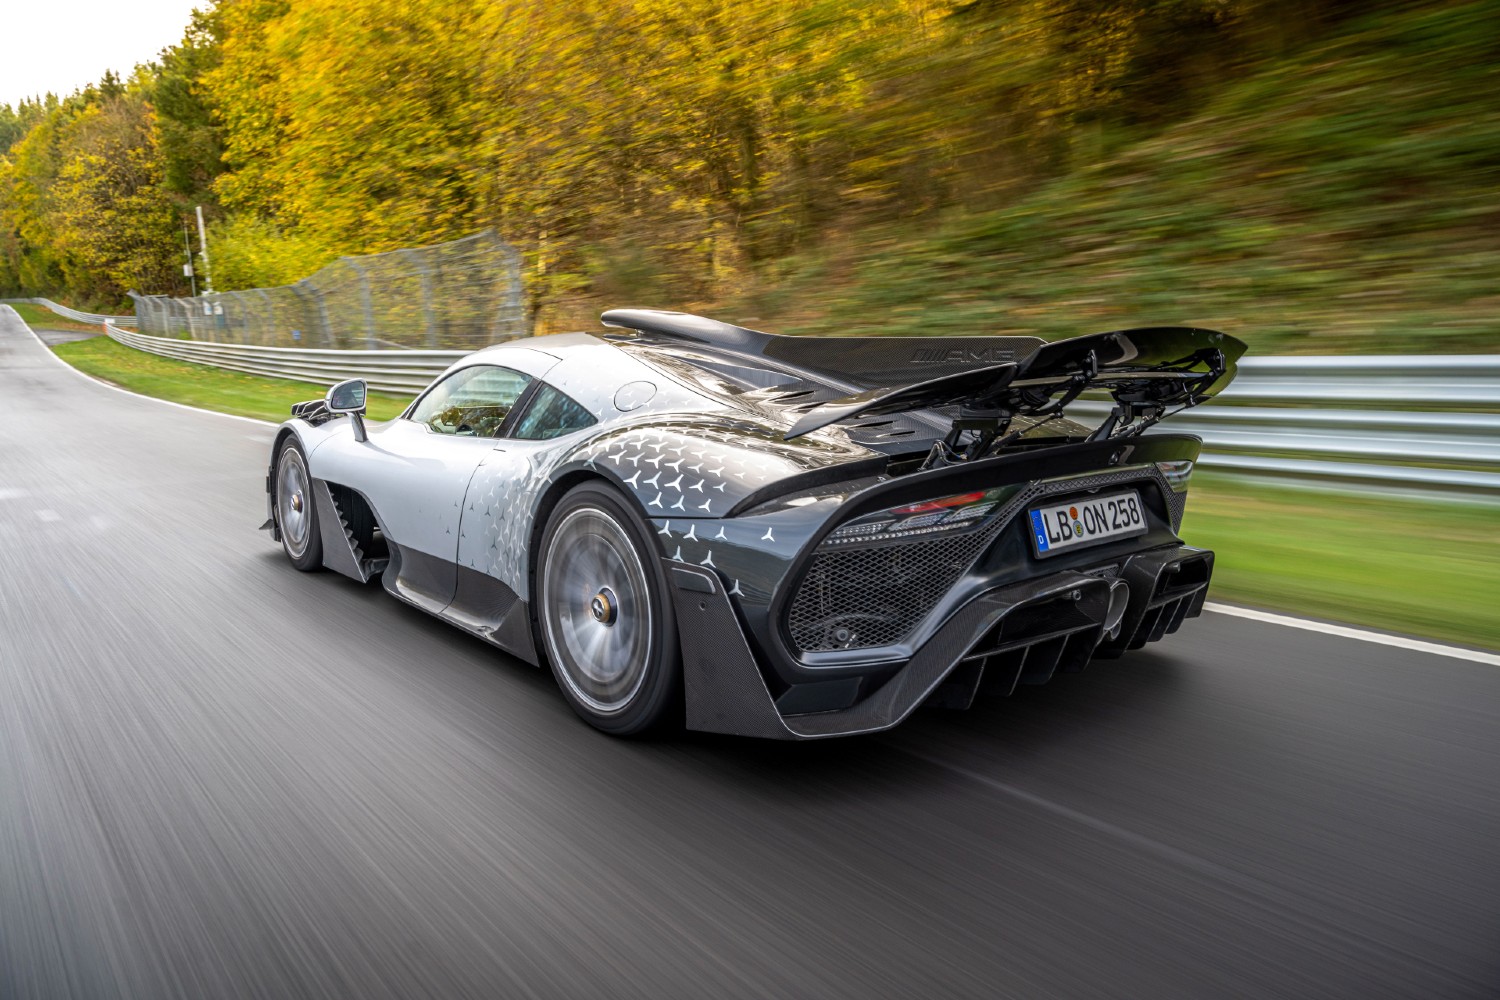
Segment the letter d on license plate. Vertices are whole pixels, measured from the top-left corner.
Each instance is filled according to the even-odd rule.
[[[1046,557],[1068,549],[1083,547],[1103,541],[1143,534],[1149,529],[1137,491],[1129,491],[1030,509],[1029,516],[1035,549],[1038,557]]]

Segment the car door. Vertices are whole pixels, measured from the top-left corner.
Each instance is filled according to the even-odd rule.
[[[531,375],[501,365],[477,364],[454,371],[428,389],[402,418],[368,427],[367,441],[336,449],[320,449],[315,462],[317,477],[353,486],[368,499],[392,550],[392,563],[399,570],[392,589],[430,610],[441,610],[453,597],[456,578],[455,568],[463,500],[473,472],[494,448],[510,412],[531,382]]]
[[[462,510],[458,553],[459,587],[448,615],[478,627],[492,626],[510,602],[526,593],[528,547],[532,537],[537,502],[548,484],[546,473],[557,453],[573,446],[570,437],[598,422],[595,414],[541,379],[533,385],[515,418],[508,422],[504,435],[481,461],[470,480]]]

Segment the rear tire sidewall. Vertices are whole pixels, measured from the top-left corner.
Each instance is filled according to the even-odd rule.
[[[277,454],[274,478],[275,487],[274,508],[284,552],[294,567],[301,571],[307,572],[320,569],[322,565],[322,546],[317,508],[312,492],[313,484],[307,468],[306,455],[300,443],[294,438],[288,438]],[[282,524],[283,482],[284,463],[299,462],[305,484],[303,503],[308,535],[307,541],[300,555],[295,552],[287,532]]]
[[[667,583],[654,540],[639,517],[615,490],[600,482],[588,482],[571,489],[551,511],[537,553],[534,608],[538,650],[548,662],[566,700],[580,717],[602,731],[621,736],[645,733],[666,723],[679,703],[681,669],[678,635]],[[650,598],[649,622],[652,640],[643,681],[624,707],[605,715],[578,697],[566,677],[559,656],[555,654],[548,605],[548,573],[557,563],[551,553],[559,527],[569,515],[586,507],[608,516],[623,530],[641,564]]]

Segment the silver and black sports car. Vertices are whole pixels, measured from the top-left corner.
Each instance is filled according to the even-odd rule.
[[[1141,328],[1047,343],[1028,337],[780,337],[681,313],[616,309],[602,319],[619,333],[557,335],[504,343],[464,357],[427,388],[397,420],[365,422],[363,382],[337,384],[323,400],[299,404],[275,437],[267,485],[270,528],[297,569],[329,568],[363,582],[379,574],[387,591],[533,664],[549,664],[571,706],[596,728],[621,735],[676,721],[694,729],[781,739],[819,738],[891,728],[921,704],[967,708],[980,691],[1009,692],[1161,638],[1201,611],[1214,556],[1177,538],[1199,438],[1143,431],[1171,413],[1207,400],[1229,383],[1245,344],[1224,334],[1195,328]],[[1090,427],[1064,415],[1083,394],[1114,400],[1108,418]]]

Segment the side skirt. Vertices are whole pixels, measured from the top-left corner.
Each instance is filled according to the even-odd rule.
[[[499,579],[464,566],[458,566],[456,592],[453,602],[442,612],[442,617],[535,666],[540,665],[532,635],[529,605]]]
[[[387,541],[393,555],[383,577],[384,588],[394,597],[498,648],[534,666],[541,664],[532,635],[529,604],[520,598],[501,580],[423,553],[417,553]],[[415,567],[430,576],[456,574],[456,593],[453,600],[446,603],[404,583],[402,573]]]

